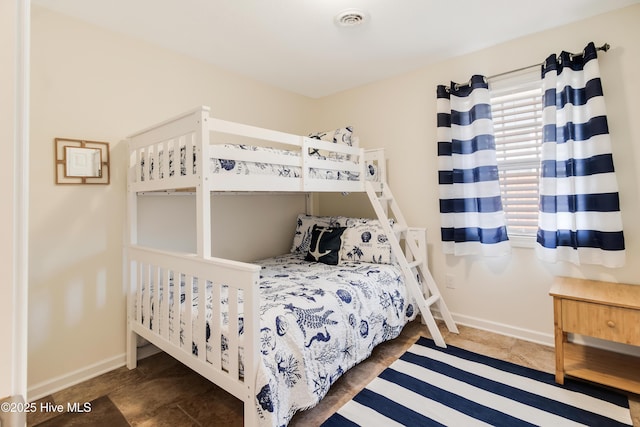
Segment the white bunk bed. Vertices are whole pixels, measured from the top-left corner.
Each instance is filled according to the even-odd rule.
[[[124,251],[128,282],[128,314],[127,367],[136,368],[138,336],[145,339],[226,390],[244,402],[245,426],[286,424],[295,411],[315,404],[341,372],[366,357],[377,343],[397,336],[403,325],[419,312],[437,345],[446,346],[430,310],[433,304],[451,332],[458,331],[427,267],[425,231],[408,227],[386,182],[385,162],[383,150],[365,151],[359,148],[211,118],[207,107],[201,107],[129,136],[130,157],[128,185],[129,243]],[[304,254],[292,254],[264,261],[264,266],[211,257],[211,192],[366,192],[377,215],[377,224],[388,238],[393,261],[384,265],[348,262],[332,268],[320,263],[304,263]],[[196,192],[197,254],[172,253],[138,245],[138,201],[138,196],[148,192],[179,194],[181,190]],[[343,329],[347,323],[367,337],[364,349],[326,378],[319,374],[299,381],[316,382],[316,388],[302,406],[291,402],[284,390],[264,390],[277,386],[268,370],[298,377],[281,379],[297,396],[305,393],[290,384],[300,377],[300,371],[285,373],[288,364],[311,363],[311,359],[268,359],[272,345],[288,345],[291,353],[325,340],[336,330],[319,325],[320,319]],[[292,281],[297,275],[308,279],[328,275],[320,285],[311,284],[304,289],[318,296],[320,307],[306,311],[296,302],[279,303],[280,291],[295,295],[295,285],[276,282],[284,265]],[[355,300],[356,291],[345,291],[339,277],[346,277],[364,290],[364,296],[373,292],[365,280],[385,280],[385,294],[389,304]],[[299,342],[280,342],[287,320],[300,326]],[[363,310],[379,319],[377,329],[362,331],[364,320],[358,320]],[[361,224],[358,220],[341,218],[317,218],[341,225]],[[239,140],[241,144],[218,144],[217,138],[222,136],[222,141]],[[275,325],[276,333],[264,326],[267,317]],[[319,299],[325,294],[335,295],[332,301]],[[305,320],[318,327],[305,330]],[[356,303],[360,304],[359,312],[349,312]],[[253,168],[260,173],[244,173]],[[382,312],[381,305],[392,311]]]

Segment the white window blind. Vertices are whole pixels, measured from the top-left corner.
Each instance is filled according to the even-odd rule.
[[[508,232],[512,241],[534,242],[537,231],[538,205],[538,189],[542,143],[542,83],[539,69],[505,77],[490,81],[491,102],[495,136],[496,150],[503,206],[505,212]]]

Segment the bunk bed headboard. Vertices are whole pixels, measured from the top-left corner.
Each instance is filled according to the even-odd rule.
[[[130,157],[129,162],[129,175],[128,179],[129,191],[135,192],[164,190],[168,188],[190,188],[199,186],[203,175],[201,171],[202,163],[188,160],[202,158],[202,154],[209,143],[209,133],[204,131],[204,124],[209,116],[209,107],[202,106],[138,132],[128,137]],[[185,157],[185,167],[178,172],[171,170],[174,161],[181,162],[177,155]],[[163,156],[169,157],[168,161],[164,161]]]

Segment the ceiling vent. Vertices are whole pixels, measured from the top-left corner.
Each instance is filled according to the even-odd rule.
[[[367,17],[366,13],[364,11],[356,9],[348,9],[336,14],[335,21],[338,26],[345,27],[353,27],[358,26],[362,24],[366,21]]]

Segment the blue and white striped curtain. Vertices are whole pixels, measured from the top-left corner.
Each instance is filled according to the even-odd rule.
[[[501,199],[488,85],[484,76],[474,75],[468,84],[460,85],[452,82],[450,87],[437,86],[437,123],[441,228],[444,253],[459,255],[480,255],[495,256],[510,253],[510,248],[506,228],[506,222]]]
[[[609,267],[621,267],[625,260],[624,243],[617,182],[613,167],[612,152],[595,45],[590,42],[582,55],[574,55],[563,51],[558,59],[555,54],[548,57],[542,68],[543,87],[544,91],[542,171],[540,184],[539,223],[536,250],[540,259],[552,262],[567,261],[577,264],[597,264]]]

